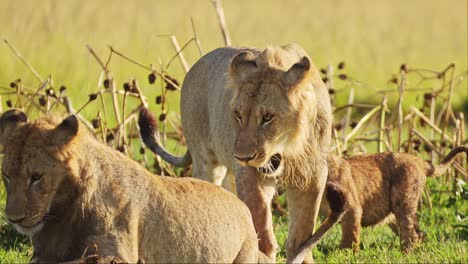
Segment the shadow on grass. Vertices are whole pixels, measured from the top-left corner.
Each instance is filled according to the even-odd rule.
[[[28,237],[20,234],[10,225],[5,224],[1,224],[0,227],[0,247],[1,247],[6,250],[13,250],[29,246],[30,242]]]

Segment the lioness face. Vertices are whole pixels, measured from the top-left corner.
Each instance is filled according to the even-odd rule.
[[[7,194],[5,213],[7,220],[21,233],[31,236],[42,229],[47,222],[57,220],[56,209],[58,203],[71,202],[67,199],[68,194],[63,191],[63,186],[71,179],[67,164],[68,163],[54,154],[59,151],[59,147],[55,146],[52,137],[57,138],[53,130],[54,127],[47,124],[34,124],[24,123],[8,131],[10,135],[1,143],[4,147],[4,156],[2,166],[2,178]]]
[[[62,167],[57,160],[50,156],[47,150],[35,145],[40,143],[40,139],[35,137],[35,135],[31,135],[32,138],[24,138],[18,137],[12,138],[10,142],[5,145],[5,153],[2,168],[2,177],[7,193],[7,198],[5,212],[7,220],[14,225],[19,232],[29,235],[32,235],[41,229],[46,221],[51,217],[50,211],[57,191],[65,175]]]
[[[257,167],[260,172],[267,174],[280,173],[282,166],[282,156],[290,132],[294,129],[293,118],[288,108],[289,104],[284,92],[278,84],[269,82],[246,84],[242,89],[243,91],[238,94],[232,105],[232,119],[236,133],[234,156],[242,165]]]
[[[310,65],[309,60],[305,57],[286,71],[277,68],[257,66],[254,53],[246,51],[236,56],[231,63],[230,73],[234,83],[235,93],[230,105],[232,113],[232,120],[235,131],[234,157],[241,165],[256,167],[258,171],[267,176],[275,176],[281,173],[283,168],[283,157],[290,155],[298,148],[302,148],[301,140],[305,133],[304,122],[308,121],[306,107],[302,102],[307,101],[308,105],[316,103],[310,93],[302,91],[296,87],[303,79]]]

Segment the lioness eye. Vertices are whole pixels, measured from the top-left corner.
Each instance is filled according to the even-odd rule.
[[[267,123],[271,122],[272,118],[273,120],[273,115],[269,113],[267,113],[263,115],[261,123],[263,124],[267,124]]]
[[[242,117],[239,111],[234,111],[234,115],[238,122],[241,123],[242,119]]]
[[[33,183],[38,181],[42,178],[42,174],[37,173],[33,173],[31,177],[31,183]]]

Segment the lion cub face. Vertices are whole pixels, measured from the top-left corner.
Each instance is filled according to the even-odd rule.
[[[5,212],[7,220],[20,232],[30,236],[42,229],[45,224],[54,217],[53,212],[56,202],[64,198],[60,187],[71,178],[66,167],[56,154],[68,139],[64,134],[64,125],[56,126],[44,121],[32,123],[28,123],[26,115],[18,110],[9,110],[0,117],[0,142],[4,147],[4,156],[2,166],[2,176],[7,195]]]
[[[230,104],[236,137],[235,139],[234,156],[241,165],[256,167],[258,171],[265,175],[275,176],[281,173],[283,166],[283,157],[292,154],[297,148],[302,149],[301,142],[307,133],[303,128],[303,121],[307,119],[302,101],[308,97],[301,87],[309,84],[301,84],[310,69],[310,60],[306,57],[302,57],[288,69],[284,70],[268,62],[274,51],[268,50],[256,55],[249,51],[242,52],[234,57],[230,65],[230,75],[232,86],[235,91],[233,99]],[[281,63],[281,58],[276,58],[276,63]],[[309,100],[307,104],[313,104],[314,100]]]

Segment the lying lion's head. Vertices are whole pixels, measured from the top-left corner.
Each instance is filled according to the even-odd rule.
[[[229,72],[231,85],[236,92],[231,103],[232,117],[236,133],[234,156],[241,164],[255,167],[264,174],[279,174],[283,157],[288,156],[301,155],[304,149],[313,126],[310,121],[315,119],[317,104],[317,96],[315,84],[323,85],[307,54],[298,45],[289,45],[284,47],[274,48],[268,48],[262,52],[243,51],[234,57],[231,62]],[[329,100],[327,96],[324,100]]]
[[[76,117],[72,116],[62,121],[56,118],[46,118],[30,123],[24,113],[15,109],[5,112],[0,118],[0,143],[4,148],[4,154],[2,166],[2,176],[7,194],[5,213],[7,220],[15,226],[18,231],[28,235],[32,235],[42,229],[46,222],[56,220],[55,214],[59,204],[70,203],[69,197],[74,193],[70,186],[75,186],[75,179],[71,176],[69,163],[71,158],[64,154],[64,149],[78,131],[78,122]]]

